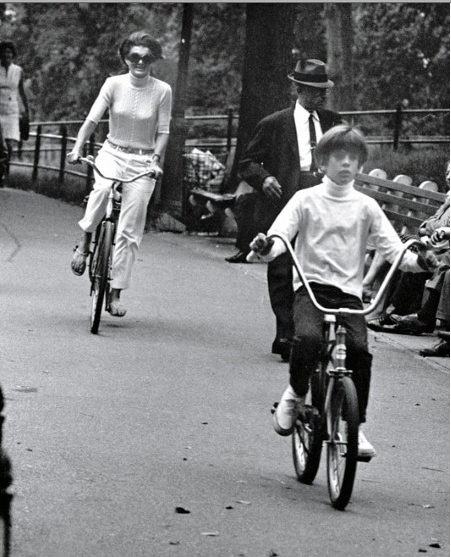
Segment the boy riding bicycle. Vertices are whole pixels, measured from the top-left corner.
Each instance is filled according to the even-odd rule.
[[[315,154],[319,168],[325,175],[322,183],[315,187],[297,192],[281,211],[266,235],[259,233],[249,245],[265,261],[270,261],[285,251],[284,243],[278,238],[270,239],[271,234],[278,233],[295,242],[294,249],[319,304],[332,308],[362,309],[362,286],[367,245],[374,247],[391,264],[402,249],[402,242],[376,201],[354,189],[354,178],[368,158],[367,144],[361,133],[347,125],[339,125],[326,132],[317,145]],[[299,408],[303,405],[309,386],[310,375],[315,368],[320,354],[323,316],[313,305],[296,272],[292,283],[295,291],[294,314],[295,329],[289,367],[290,379],[274,414],[274,429],[281,435],[291,435]],[[351,369],[358,396],[360,425],[365,422],[369,393],[372,357],[368,349],[366,318],[360,315],[345,315],[340,322],[347,328],[347,368]],[[423,272],[437,265],[436,257],[429,253],[425,256],[407,251],[400,266],[401,271]],[[371,458],[377,454],[360,429],[359,434],[359,457]]]

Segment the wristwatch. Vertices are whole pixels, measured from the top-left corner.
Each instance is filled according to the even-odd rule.
[[[159,164],[161,161],[161,155],[154,153],[151,158],[151,162],[154,163]]]

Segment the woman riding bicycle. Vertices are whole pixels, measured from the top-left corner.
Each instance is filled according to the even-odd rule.
[[[120,45],[119,54],[129,71],[125,74],[107,78],[85,121],[80,129],[74,146],[68,157],[68,162],[74,164],[79,161],[83,148],[108,108],[109,114],[109,132],[95,162],[100,171],[109,176],[117,176],[118,180],[130,178],[142,172],[147,168],[156,171],[157,179],[162,173],[161,167],[168,141],[172,101],[172,90],[168,84],[151,76],[150,72],[152,63],[162,58],[161,46],[152,36],[142,30],[134,33]],[[127,311],[120,302],[120,292],[130,286],[132,268],[144,231],[147,207],[155,187],[156,179],[145,177],[128,184],[123,184],[121,210],[119,218],[112,264],[112,276],[109,309],[111,316],[123,317]],[[90,194],[84,217],[78,222],[83,232],[79,245],[75,247],[71,265],[72,270],[78,277],[84,273],[92,236],[104,215],[111,183],[96,174],[94,188]]]
[[[320,168],[325,175],[320,185],[296,193],[281,212],[267,234],[281,234],[291,241],[296,237],[294,249],[318,302],[324,307],[362,309],[362,288],[365,253],[368,243],[372,244],[388,262],[393,262],[402,250],[403,244],[377,202],[353,188],[354,178],[368,157],[366,142],[358,131],[346,125],[339,125],[327,131],[318,143],[315,154]],[[298,411],[308,393],[310,374],[315,368],[320,354],[323,317],[321,312],[314,306],[296,273],[293,282],[295,293],[294,313],[295,331],[290,360],[290,381],[274,414],[274,428],[281,435],[291,435]],[[368,349],[366,320],[362,315],[346,315],[341,322],[347,329],[347,368],[352,370],[359,403],[359,423],[365,423],[370,384],[372,356]],[[268,262],[285,251],[285,246],[279,238],[272,240],[260,232],[249,246]],[[436,265],[437,261],[433,253],[426,256],[407,251],[400,266],[403,271],[422,272]],[[359,457],[372,458],[377,453],[359,430]]]

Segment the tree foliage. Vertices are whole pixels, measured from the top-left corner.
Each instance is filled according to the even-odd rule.
[[[29,3],[13,5],[18,9],[18,22],[14,25],[5,25],[3,30],[17,43],[21,65],[28,80],[33,115],[35,119],[63,119],[80,118],[84,116],[98,93],[100,87],[108,76],[123,71],[123,66],[118,54],[119,43],[132,31],[143,28],[150,29],[155,36],[163,39],[163,43],[173,41],[178,32],[173,22],[178,6],[174,4],[74,3]]]
[[[449,106],[449,5],[438,3],[369,3],[359,5],[354,11],[354,23],[356,34],[355,52],[356,76],[359,92],[356,105],[367,108],[392,108],[396,103],[406,99],[413,108],[440,108]]]
[[[241,85],[241,76],[243,61],[243,48],[245,37],[245,4],[223,3],[198,3],[194,5],[192,43],[189,72],[188,96],[191,114],[202,114],[215,113],[223,111],[230,106],[237,109],[240,101]]]
[[[33,119],[80,119],[85,116],[106,76],[122,71],[123,67],[117,53],[119,42],[133,30],[145,28],[162,41],[166,59],[155,66],[156,76],[175,85],[182,4],[160,2],[134,3],[31,3],[6,3],[7,11],[15,11],[15,17],[4,18],[1,28],[2,38],[15,39],[19,52],[18,63],[24,67]],[[445,3],[350,3],[354,43],[352,50],[355,88],[354,106],[345,108],[354,110],[392,108],[403,99],[412,108],[447,107],[449,103],[449,5]],[[186,103],[189,114],[222,113],[230,106],[238,112],[243,86],[242,75],[245,51],[246,3],[194,3],[194,17]],[[295,3],[296,21],[293,28],[288,22],[283,31],[292,43],[294,64],[296,56],[327,58],[327,44],[325,3]],[[275,52],[267,52],[264,34],[260,38],[260,54],[274,58],[275,67],[283,63]],[[256,99],[266,92],[260,87],[255,89]],[[285,4],[278,3],[271,5],[280,11]],[[253,4],[262,8],[272,4]]]

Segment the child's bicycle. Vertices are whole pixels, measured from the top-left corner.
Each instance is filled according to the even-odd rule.
[[[342,316],[353,314],[366,315],[375,310],[382,298],[407,249],[414,245],[424,250],[425,245],[413,238],[405,243],[402,251],[393,263],[371,305],[361,310],[344,308],[336,309],[325,308],[317,302],[294,251],[289,241],[283,235],[273,234],[271,238],[278,238],[283,241],[295,268],[315,307],[324,314],[323,329],[323,346],[318,366],[311,377],[310,388],[303,406],[299,413],[292,436],[292,454],[295,471],[298,478],[302,483],[311,484],[315,478],[320,464],[322,448],[325,442],[327,449],[327,474],[329,497],[334,508],[344,510],[351,498],[358,460],[369,462],[370,458],[358,458],[358,442],[359,422],[358,399],[351,370],[346,369],[346,328],[339,323]],[[255,260],[259,257],[253,253],[249,260]]]
[[[89,164],[102,178],[112,181],[105,215],[95,232],[93,245],[89,255],[89,265],[90,293],[92,300],[90,319],[90,332],[96,335],[99,329],[104,299],[105,301],[105,310],[109,312],[110,296],[110,276],[115,237],[121,205],[121,194],[120,189],[123,183],[130,183],[146,176],[155,177],[155,170],[149,170],[139,174],[133,178],[120,180],[106,176],[96,167],[93,156],[80,157],[79,161]]]

